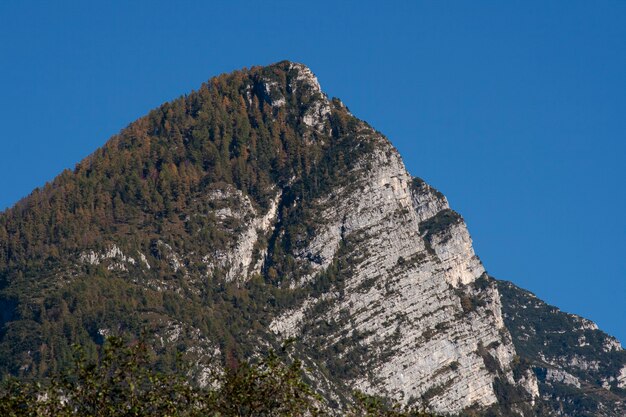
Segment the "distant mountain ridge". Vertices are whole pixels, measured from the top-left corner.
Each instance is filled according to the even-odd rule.
[[[195,364],[191,377],[202,385],[211,370],[236,363],[292,340],[297,357],[309,368],[309,381],[339,415],[354,388],[446,414],[548,416],[622,416],[626,414],[626,354],[618,342],[587,320],[559,312],[513,284],[491,278],[474,252],[463,217],[450,208],[444,194],[408,173],[397,151],[383,135],[352,115],[340,100],[327,98],[309,67],[286,61],[264,67],[256,67],[212,78],[198,90],[157,108],[131,124],[85,160],[0,215],[0,372],[36,379],[70,364],[72,342],[82,344],[90,355],[108,334],[148,334],[163,369],[172,368],[178,351]]]

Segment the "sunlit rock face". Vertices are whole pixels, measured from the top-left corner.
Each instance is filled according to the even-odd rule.
[[[511,367],[515,351],[509,334],[503,323],[498,289],[484,276],[485,270],[473,250],[470,237],[462,218],[450,209],[444,196],[424,182],[409,175],[398,154],[388,141],[365,126],[360,133],[376,144],[376,150],[365,156],[354,168],[355,179],[349,187],[336,190],[317,201],[323,221],[310,243],[295,254],[301,259],[315,259],[310,268],[317,273],[329,267],[338,256],[349,259],[349,270],[342,291],[330,294],[319,300],[309,300],[296,310],[287,312],[272,322],[271,329],[279,336],[307,339],[316,338],[319,328],[325,327],[323,340],[317,344],[325,350],[357,361],[345,364],[348,385],[368,393],[388,396],[405,403],[424,398],[432,409],[441,412],[456,412],[471,406],[486,406],[498,401],[494,389],[494,378],[500,377],[515,385]],[[531,397],[537,394],[535,375],[529,374],[525,386]]]

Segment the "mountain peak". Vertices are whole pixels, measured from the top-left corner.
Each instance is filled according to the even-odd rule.
[[[146,335],[165,368],[173,364],[179,350],[194,367],[191,375],[201,384],[207,374],[293,340],[297,358],[305,364],[315,388],[340,413],[353,389],[446,413],[496,410],[496,415],[552,416],[555,406],[569,401],[569,416],[589,415],[599,407],[611,411],[592,415],[624,416],[621,404],[626,377],[626,353],[587,322],[558,314],[556,310],[489,277],[474,250],[463,217],[451,209],[444,195],[408,173],[397,151],[384,136],[350,114],[339,101],[329,101],[313,72],[304,64],[285,61],[214,77],[199,90],[165,104],[130,125],[79,165],[25,199],[19,208],[0,213],[0,374],[44,377],[50,369],[67,367],[74,342],[93,352],[107,334]],[[577,398],[598,400],[582,408]]]
[[[301,82],[310,86],[320,93],[322,92],[319,82],[317,78],[309,67],[305,64],[291,61],[287,60],[282,61],[269,65],[265,68],[273,69],[277,69],[285,72],[286,73],[296,73],[296,80]]]
[[[295,78],[295,82],[303,84],[309,86],[313,91],[318,93],[323,94],[320,84],[317,78],[309,67],[301,63],[297,63],[286,61],[287,65],[288,71],[295,71],[297,74]]]
[[[258,79],[265,101],[275,108],[289,107],[298,110],[298,116],[305,125],[319,132],[328,132],[327,120],[331,110],[331,104],[327,96],[323,93],[319,81],[310,68],[303,64],[289,61],[282,61],[258,69]]]

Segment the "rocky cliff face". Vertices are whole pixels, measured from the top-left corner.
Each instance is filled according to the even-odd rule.
[[[307,364],[311,381],[338,413],[345,404],[345,393],[355,389],[444,413],[474,412],[495,415],[575,415],[575,410],[593,410],[568,403],[567,414],[556,406],[564,398],[554,387],[574,387],[585,401],[591,397],[607,416],[619,416],[626,382],[626,361],[616,340],[598,335],[584,319],[562,322],[559,332],[577,332],[577,345],[603,343],[603,353],[551,348],[563,345],[543,330],[542,324],[547,318],[562,317],[527,295],[489,277],[474,251],[466,225],[440,192],[407,172],[397,151],[384,136],[353,116],[339,100],[327,98],[312,72],[304,65],[285,62],[217,78],[194,94],[164,106],[134,124],[69,173],[2,216],[0,234],[2,330],[0,334],[0,352],[7,360],[3,372],[28,375],[44,375],[48,365],[62,366],[59,355],[71,341],[93,346],[108,334],[150,328],[156,349],[165,359],[178,349],[197,364],[193,376],[202,384],[210,370],[291,340],[297,347],[293,354]],[[16,237],[37,229],[42,245]],[[527,315],[526,300],[532,300],[545,315]],[[592,383],[603,391],[600,397],[583,388]],[[603,364],[608,354],[612,365]]]
[[[365,155],[353,168],[354,179],[350,188],[336,190],[314,202],[322,221],[310,240],[294,255],[303,260],[312,259],[312,269],[318,273],[329,268],[334,259],[347,259],[348,271],[340,289],[331,291],[277,317],[269,327],[281,338],[293,337],[315,346],[316,351],[351,359],[344,364],[347,385],[369,393],[385,395],[404,402],[425,400],[434,409],[441,412],[457,412],[471,406],[483,407],[495,403],[494,378],[501,378],[516,385],[511,369],[515,349],[502,319],[500,297],[497,288],[483,277],[484,268],[474,253],[466,227],[461,217],[449,208],[445,198],[421,180],[411,178],[397,153],[387,140],[364,126],[360,134],[376,142],[376,150]],[[531,374],[527,386],[530,398],[536,390],[536,382]]]

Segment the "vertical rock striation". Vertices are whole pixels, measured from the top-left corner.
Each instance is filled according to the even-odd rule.
[[[497,402],[493,380],[500,375],[513,384],[511,363],[516,352],[502,318],[500,297],[495,284],[484,277],[485,270],[473,250],[469,234],[462,218],[449,208],[446,198],[424,182],[409,175],[396,151],[386,139],[363,124],[360,133],[361,139],[373,142],[375,150],[363,156],[352,171],[351,184],[319,198],[314,204],[320,211],[320,223],[311,242],[293,255],[302,260],[315,259],[310,265],[317,274],[321,273],[340,257],[348,260],[348,271],[341,290],[331,292],[321,299],[311,300],[275,319],[271,326],[279,337],[295,337],[324,350],[328,356],[337,355],[345,360],[340,367],[347,383],[354,388],[373,394],[389,396],[405,403],[419,401],[440,412],[458,412],[471,406],[484,407]],[[536,382],[531,374],[527,383],[529,395],[536,395]]]

